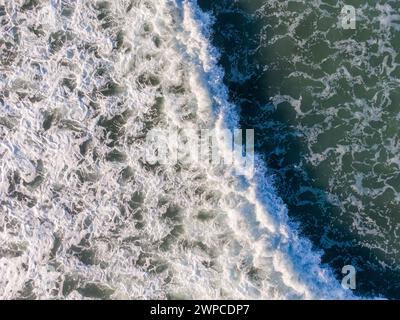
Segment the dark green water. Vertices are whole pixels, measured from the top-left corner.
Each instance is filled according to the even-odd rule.
[[[399,152],[400,88],[400,1],[346,1],[346,5],[353,5],[357,11],[356,30],[343,30],[339,14],[344,5],[343,1],[223,0],[219,1],[199,0],[201,7],[215,16],[213,43],[221,52],[221,63],[226,73],[225,82],[229,88],[232,101],[240,107],[242,127],[256,128],[256,143],[258,152],[265,156],[265,161],[275,176],[279,194],[288,206],[291,218],[298,223],[303,234],[311,239],[316,248],[324,251],[323,262],[329,264],[340,281],[342,266],[350,264],[357,269],[357,287],[354,293],[364,296],[383,296],[389,298],[400,298],[400,243],[400,156]]]

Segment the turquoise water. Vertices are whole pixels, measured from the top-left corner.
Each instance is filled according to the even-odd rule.
[[[357,284],[356,293],[365,296],[384,296],[390,298],[400,298],[399,240],[400,234],[400,159],[399,152],[400,88],[400,1],[312,1],[234,0],[217,1],[199,0],[201,7],[215,16],[213,42],[221,51],[220,63],[226,72],[225,81],[229,88],[232,101],[240,108],[242,126],[256,129],[257,151],[264,155],[265,161],[274,175],[279,194],[287,205],[291,219],[297,223],[302,233],[312,240],[315,248],[324,250],[323,261],[329,264],[340,281],[343,265],[353,265],[357,271]],[[356,7],[356,30],[345,30],[341,27],[340,12],[344,4]]]

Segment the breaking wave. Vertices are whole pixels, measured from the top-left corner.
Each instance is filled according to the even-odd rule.
[[[209,41],[213,17],[200,11],[195,1],[142,0],[94,1],[85,0],[67,1],[13,0],[0,6],[1,31],[0,160],[0,296],[5,299],[26,298],[80,299],[84,298],[143,299],[301,299],[354,298],[350,292],[343,289],[329,268],[321,265],[321,253],[314,251],[310,242],[299,236],[295,225],[289,222],[286,208],[275,192],[272,178],[256,154],[255,169],[236,174],[235,168],[227,166],[213,167],[207,161],[169,165],[148,165],[142,157],[150,147],[146,135],[151,129],[178,130],[208,128],[221,132],[226,128],[237,128],[238,122],[235,106],[230,103],[223,81],[223,71],[218,65],[218,53]],[[229,152],[229,146],[218,137],[219,152]]]

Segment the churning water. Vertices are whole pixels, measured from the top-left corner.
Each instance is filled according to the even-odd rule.
[[[348,263],[357,268],[357,295],[398,297],[398,205],[397,106],[399,73],[397,52],[399,48],[398,2],[358,4],[361,21],[355,31],[339,30],[340,1],[198,1],[182,0],[126,0],[104,1],[78,0],[0,0],[0,297],[7,299],[79,299],[83,298],[142,299],[168,298],[343,299],[356,297],[340,285],[341,268]],[[145,137],[154,127],[169,131],[209,129],[219,132],[239,127],[256,129],[255,169],[239,173],[229,165],[212,166],[208,161],[148,164],[142,156],[153,147]],[[215,139],[220,153],[229,153],[229,147],[219,135]]]

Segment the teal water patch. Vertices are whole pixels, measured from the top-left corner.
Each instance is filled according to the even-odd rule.
[[[215,16],[213,41],[221,52],[220,62],[226,71],[225,82],[229,88],[231,100],[240,107],[242,127],[256,128],[256,149],[263,155],[268,166],[275,175],[275,182],[280,195],[288,206],[291,218],[298,223],[303,234],[310,238],[316,247],[324,250],[323,262],[328,263],[340,281],[342,266],[350,264],[357,269],[357,293],[369,297],[382,295],[389,298],[400,298],[399,242],[400,218],[398,214],[400,202],[400,159],[398,155],[399,139],[399,122],[400,40],[400,3],[396,1],[345,1],[356,8],[356,30],[343,30],[339,14],[344,5],[343,1],[309,1],[305,2],[264,0],[211,1],[199,0],[201,7]]]

